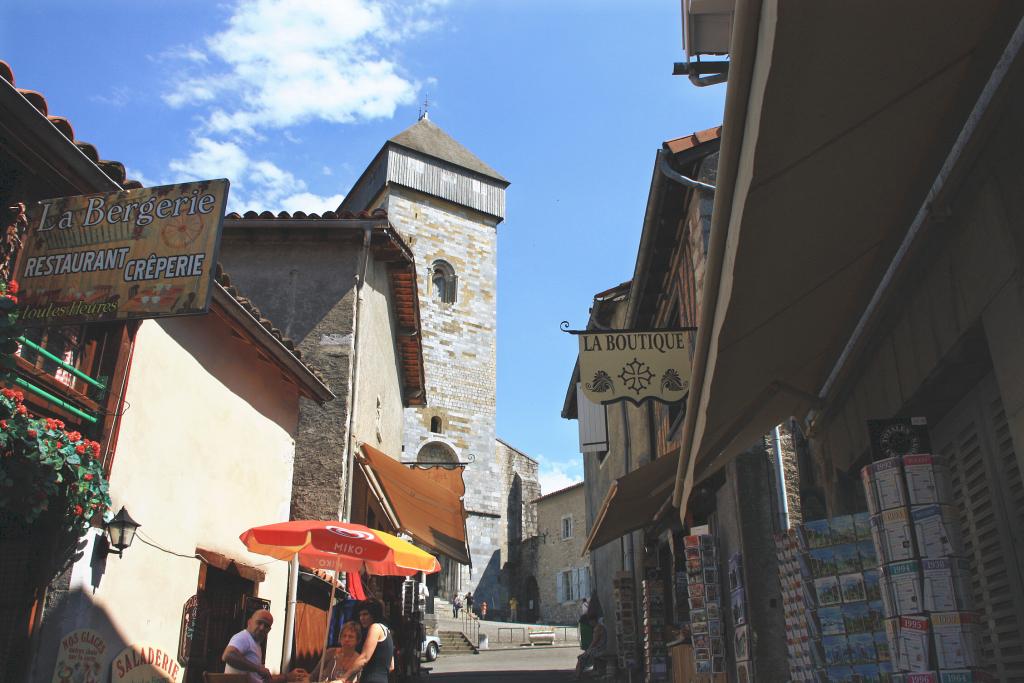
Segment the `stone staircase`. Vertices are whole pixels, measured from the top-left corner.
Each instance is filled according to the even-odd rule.
[[[478,650],[461,631],[439,630],[437,634],[441,641],[441,655],[462,654],[479,654]]]

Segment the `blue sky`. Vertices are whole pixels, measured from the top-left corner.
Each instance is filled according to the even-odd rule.
[[[631,277],[656,150],[664,140],[720,124],[725,86],[700,89],[671,74],[672,62],[681,60],[679,3],[675,0],[612,2],[597,0],[430,0],[423,2],[378,2],[374,0],[202,2],[172,0],[83,2],[41,0],[6,4],[0,12],[0,57],[12,65],[18,86],[43,92],[53,113],[70,119],[78,138],[95,144],[103,157],[124,162],[132,176],[150,185],[206,177],[230,177],[232,209],[319,210],[334,208],[385,140],[415,122],[424,97],[429,97],[431,119],[510,180],[506,221],[499,227],[498,435],[540,460],[545,493],[582,478],[575,424],[558,417],[576,352],[575,339],[558,331],[560,320],[583,326],[593,294]]]

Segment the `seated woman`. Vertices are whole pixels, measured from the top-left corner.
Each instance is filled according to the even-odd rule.
[[[341,680],[348,681],[352,680],[352,676],[361,672],[360,683],[388,683],[390,671],[394,670],[394,659],[395,643],[390,629],[382,621],[383,613],[382,606],[377,601],[368,601],[360,608],[359,618],[365,637],[363,645],[354,663],[345,670]]]
[[[356,622],[351,621],[344,624],[339,636],[339,647],[329,648],[311,674],[311,680],[318,681],[334,681],[338,680],[353,681],[358,680],[358,674],[348,679],[343,679],[343,673],[350,669],[355,662],[359,654],[356,650],[356,644],[360,637],[360,627]]]
[[[607,632],[605,627],[603,618],[590,616],[584,618],[588,619],[594,624],[592,638],[590,644],[587,648],[578,658],[574,678],[576,680],[580,679],[584,670],[589,666],[595,664],[597,658],[603,654],[607,643]]]

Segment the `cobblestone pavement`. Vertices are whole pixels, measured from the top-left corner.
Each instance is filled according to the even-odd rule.
[[[570,680],[579,650],[575,648],[553,647],[526,647],[516,650],[485,651],[477,655],[443,655],[436,661],[430,664],[424,664],[424,671],[431,670],[422,680],[428,683],[474,683],[478,681],[492,683],[518,683],[528,681],[532,683],[563,683]]]

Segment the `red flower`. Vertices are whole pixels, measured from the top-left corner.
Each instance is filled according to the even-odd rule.
[[[27,429],[27,434],[30,438],[34,439],[38,436],[36,430],[32,429]]]
[[[90,445],[94,455],[98,457],[101,449],[101,445],[97,442],[93,441]]]
[[[70,442],[76,442],[82,440],[82,436],[78,431],[68,432],[67,437]]]
[[[6,430],[7,428],[7,421],[5,420],[0,420],[0,429],[2,429]]]
[[[23,404],[19,404],[17,408],[17,412],[22,415],[26,415],[27,413],[27,409]]]
[[[62,431],[65,427],[65,423],[58,419],[56,419],[53,421],[57,429],[62,429]]]
[[[56,444],[56,449],[60,450],[64,445],[61,441],[57,441]]]
[[[94,475],[90,473],[86,473],[83,478],[85,481],[89,481],[93,480],[94,476]]]
[[[86,448],[84,444],[80,444],[75,447],[76,452],[80,455],[84,455],[86,452]]]
[[[8,293],[7,298],[10,299],[13,303],[17,304],[19,302],[18,301],[17,297],[9,294]]]
[[[7,287],[6,289],[7,293],[12,294],[16,294],[20,288],[18,282],[14,280],[12,280],[7,283]]]
[[[24,394],[22,391],[18,390],[14,390],[14,395],[15,399],[19,402],[22,402],[24,399]]]
[[[74,513],[77,517],[82,515],[84,511],[83,507],[79,504],[76,504],[74,508]]]
[[[9,398],[14,399],[15,395],[14,391],[8,388],[3,388],[0,392],[3,396]]]

